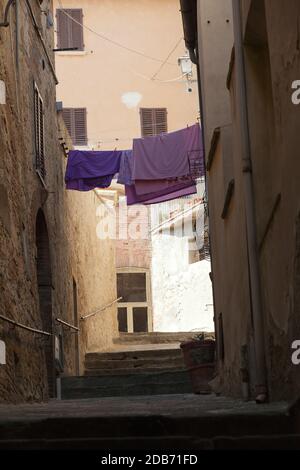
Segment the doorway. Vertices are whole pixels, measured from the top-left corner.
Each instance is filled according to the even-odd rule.
[[[43,330],[52,334],[53,330],[52,303],[52,284],[51,261],[49,241],[47,226],[44,214],[42,210],[39,210],[37,214],[36,223],[36,263],[37,281],[39,301],[39,309],[41,317]],[[53,398],[56,394],[54,356],[54,350],[53,335],[50,338],[45,340],[46,341],[44,350],[45,354],[48,388],[49,398]]]
[[[79,324],[78,319],[78,300],[77,285],[75,280],[73,277],[73,316],[74,326],[78,328]],[[75,372],[76,376],[80,376],[80,368],[79,347],[79,333],[77,330],[74,334],[74,339],[75,345],[74,343],[75,358],[74,356],[75,364]]]

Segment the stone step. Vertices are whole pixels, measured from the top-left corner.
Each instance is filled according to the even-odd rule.
[[[141,410],[133,414],[109,414],[101,413],[97,415],[97,407],[92,415],[86,416],[73,414],[63,415],[63,410],[58,413],[41,413],[24,417],[6,419],[0,422],[0,442],[19,441],[42,441],[54,440],[57,442],[61,441],[88,440],[99,440],[106,443],[119,441],[119,443],[128,439],[132,445],[138,435],[147,447],[153,440],[174,439],[174,442],[182,440],[183,436],[199,440],[216,440],[219,449],[223,446],[238,448],[239,442],[243,445],[253,445],[256,438],[258,443],[266,436],[272,446],[272,440],[277,440],[277,449],[281,438],[288,445],[293,424],[289,416],[285,413],[269,413],[251,412],[219,411],[214,413],[204,411],[199,415],[196,408],[192,413],[183,413],[178,410],[171,414],[159,412],[153,414]],[[77,410],[84,406],[85,400],[71,403]],[[244,436],[244,442],[239,441]],[[64,409],[68,406],[64,404]],[[134,447],[138,445],[138,440]]]
[[[95,352],[87,353],[85,357],[86,361],[95,361],[99,359],[104,360],[120,360],[135,359],[152,358],[150,359],[170,357],[172,358],[177,357],[182,358],[182,352],[180,348],[175,348],[173,349],[154,349],[132,350],[122,350],[106,352]]]
[[[156,395],[169,394],[192,393],[190,380],[187,371],[183,370],[178,370],[170,371],[169,369],[152,372],[148,372],[142,371],[138,374],[124,374],[98,375],[79,377],[68,377],[62,378],[62,399],[74,399],[123,396]]]
[[[206,450],[300,450],[300,434],[285,435],[284,434],[263,436],[259,435],[251,436],[243,436],[235,438],[229,437],[216,437],[211,439],[199,438],[196,436],[169,436],[143,437],[139,436],[129,437],[125,436],[121,438],[89,438],[69,439],[65,438],[59,439],[22,439],[0,440],[0,450],[101,450],[105,451],[110,450],[146,450],[161,451],[173,449],[186,451],[191,450],[197,451]]]
[[[124,368],[128,369],[132,369],[139,368],[140,370],[157,367],[158,368],[170,368],[183,367],[184,365],[183,359],[180,357],[171,358],[173,357],[168,357],[162,358],[159,357],[155,358],[131,359],[116,360],[116,359],[109,360],[107,359],[102,361],[99,357],[95,360],[85,360],[85,370],[92,370],[111,369],[112,371]]]
[[[73,388],[69,389],[65,387],[62,392],[62,399],[66,400],[95,398],[106,397],[140,396],[153,395],[163,395],[178,394],[191,393],[191,387],[189,383],[184,382],[172,383],[174,382],[165,383],[156,383],[138,384],[132,383],[120,386],[100,386]]]
[[[84,376],[105,376],[105,377],[109,376],[140,375],[144,372],[151,373],[156,373],[162,371],[167,371],[173,374],[177,372],[186,371],[185,367],[176,366],[172,367],[169,366],[165,367],[150,367],[145,368],[141,368],[137,367],[135,368],[103,369],[85,369]]]
[[[197,332],[168,333],[159,332],[152,332],[148,333],[120,333],[120,337],[114,339],[113,341],[115,345],[122,344],[145,344],[168,343],[178,343],[189,340],[194,338]]]

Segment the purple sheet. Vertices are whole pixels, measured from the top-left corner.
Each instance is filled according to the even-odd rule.
[[[139,195],[146,195],[154,192],[167,190],[170,192],[172,192],[183,187],[183,184],[187,185],[191,185],[195,181],[189,176],[185,176],[185,177],[169,179],[149,180],[138,180],[134,181],[136,193]]]
[[[191,195],[197,193],[197,187],[194,185],[178,191],[176,191],[171,193],[167,195],[145,201],[143,204],[147,205],[159,203],[171,200],[185,196]]]
[[[133,140],[133,180],[153,180],[171,178],[176,178],[190,174],[189,154],[198,151],[202,151],[203,147],[199,124],[194,125],[181,130],[165,134]]]
[[[182,184],[181,188],[174,191],[170,192],[170,190],[160,191],[145,195],[140,196],[136,193],[134,185],[130,186],[125,186],[125,190],[127,199],[127,205],[131,205],[140,203],[143,204],[152,204],[165,201],[170,200],[197,192],[195,184],[188,183],[190,184]]]
[[[133,185],[132,174],[133,158],[133,154],[132,150],[125,150],[127,151],[122,151],[120,162],[120,168],[118,176],[117,182],[124,185]]]
[[[104,188],[110,186],[113,176],[120,170],[121,151],[83,151],[73,150],[69,152],[65,176],[65,180],[67,189],[73,189],[81,191],[87,191],[97,187]]]
[[[113,177],[113,175],[107,175],[107,176],[96,178],[92,178],[78,179],[70,180],[66,182],[66,189],[72,190],[83,191],[89,191],[96,188],[108,188],[111,184]]]

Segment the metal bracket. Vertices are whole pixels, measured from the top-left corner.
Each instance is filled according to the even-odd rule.
[[[8,2],[5,8],[4,18],[3,22],[0,22],[0,27],[7,27],[9,26],[8,17],[10,6],[16,1],[14,0],[8,0]]]

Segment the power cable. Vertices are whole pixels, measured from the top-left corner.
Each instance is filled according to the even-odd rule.
[[[155,74],[153,74],[152,78],[151,76],[151,80],[154,80],[155,78],[167,62],[170,57],[177,48],[182,40],[182,38],[180,38],[176,43],[175,45],[169,53],[166,58],[162,63]]]

